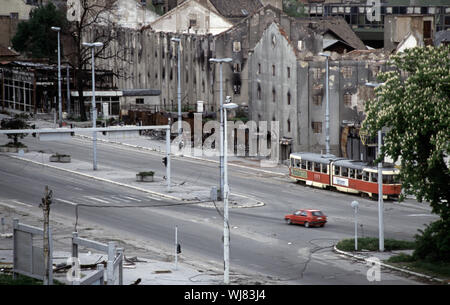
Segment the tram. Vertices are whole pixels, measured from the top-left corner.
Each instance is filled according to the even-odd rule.
[[[366,162],[350,160],[332,155],[325,155],[306,152],[290,153],[289,175],[292,179],[303,182],[307,185],[327,189],[335,189],[338,191],[357,194],[366,195],[370,197],[378,197],[378,167],[370,165]],[[399,171],[396,167],[384,167],[381,169],[382,173],[382,190],[384,199],[397,199],[401,192],[401,184],[398,179]]]

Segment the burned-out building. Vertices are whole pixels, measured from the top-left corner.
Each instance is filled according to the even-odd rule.
[[[280,160],[286,160],[291,152],[300,151],[325,152],[326,124],[325,120],[326,106],[326,70],[325,57],[298,48],[297,44],[291,41],[281,25],[274,22],[267,27],[262,37],[251,53],[249,60],[249,99],[250,119],[257,121],[278,121],[280,128]],[[364,116],[364,103],[373,92],[366,86],[366,82],[376,81],[376,74],[386,69],[387,54],[379,50],[355,50],[345,54],[330,52],[329,63],[329,110],[330,152],[335,155],[355,159],[374,160],[376,149],[362,145],[359,135],[359,128]]]

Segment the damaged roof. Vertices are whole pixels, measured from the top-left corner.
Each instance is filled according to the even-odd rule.
[[[237,17],[244,18],[252,14],[264,6],[262,4],[259,0],[225,0],[227,1],[221,0],[209,0],[214,6],[222,16],[230,18]]]
[[[299,18],[295,18],[297,23],[307,24],[310,28],[319,33],[323,35],[330,32],[341,39],[344,42],[350,46],[355,49],[362,50],[366,49],[366,47],[362,41],[355,33],[350,27],[346,21],[341,17],[319,17]]]

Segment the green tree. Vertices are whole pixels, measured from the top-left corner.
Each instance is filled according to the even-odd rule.
[[[31,11],[29,20],[20,22],[16,34],[11,41],[14,49],[20,52],[36,58],[43,58],[56,59],[57,55],[57,33],[51,30],[51,26],[57,26],[63,28],[65,24],[65,17],[64,13],[56,8],[55,5],[50,2],[44,6],[40,6]]]
[[[437,222],[430,225],[415,238],[419,244],[416,254],[425,259],[428,251],[439,251],[434,256],[429,258],[450,260],[450,173],[448,165],[444,159],[448,157],[450,142],[450,47],[442,46],[438,48],[429,47],[409,49],[402,53],[392,56],[389,64],[395,69],[380,74],[378,78],[383,84],[375,89],[375,98],[366,103],[366,118],[362,125],[362,129],[372,136],[376,136],[377,131],[384,127],[388,127],[389,131],[385,135],[381,154],[376,161],[377,162],[387,155],[401,162],[400,176],[404,193],[415,195],[419,202],[425,201],[429,202],[432,208],[432,212],[439,215],[441,219]],[[435,236],[432,240],[425,236]]]
[[[308,15],[306,12],[305,8],[303,3],[297,0],[284,0],[283,3],[283,10],[288,16],[293,17],[307,17]]]

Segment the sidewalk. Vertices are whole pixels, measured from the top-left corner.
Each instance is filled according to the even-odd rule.
[[[10,153],[10,157],[75,174],[84,176],[84,177],[110,183],[148,193],[168,200],[175,201],[190,202],[198,204],[201,206],[213,208],[218,207],[223,207],[223,201],[212,202],[211,197],[211,188],[203,186],[196,185],[188,181],[184,181],[181,183],[176,180],[172,180],[170,190],[168,190],[167,181],[160,177],[155,177],[153,182],[136,182],[136,172],[113,168],[102,165],[95,172],[92,168],[92,163],[74,159],[69,163],[49,162],[51,154],[36,152],[29,152],[22,155]],[[242,194],[231,193],[229,197],[229,208],[244,208],[259,207],[264,205],[264,203],[254,198]]]

